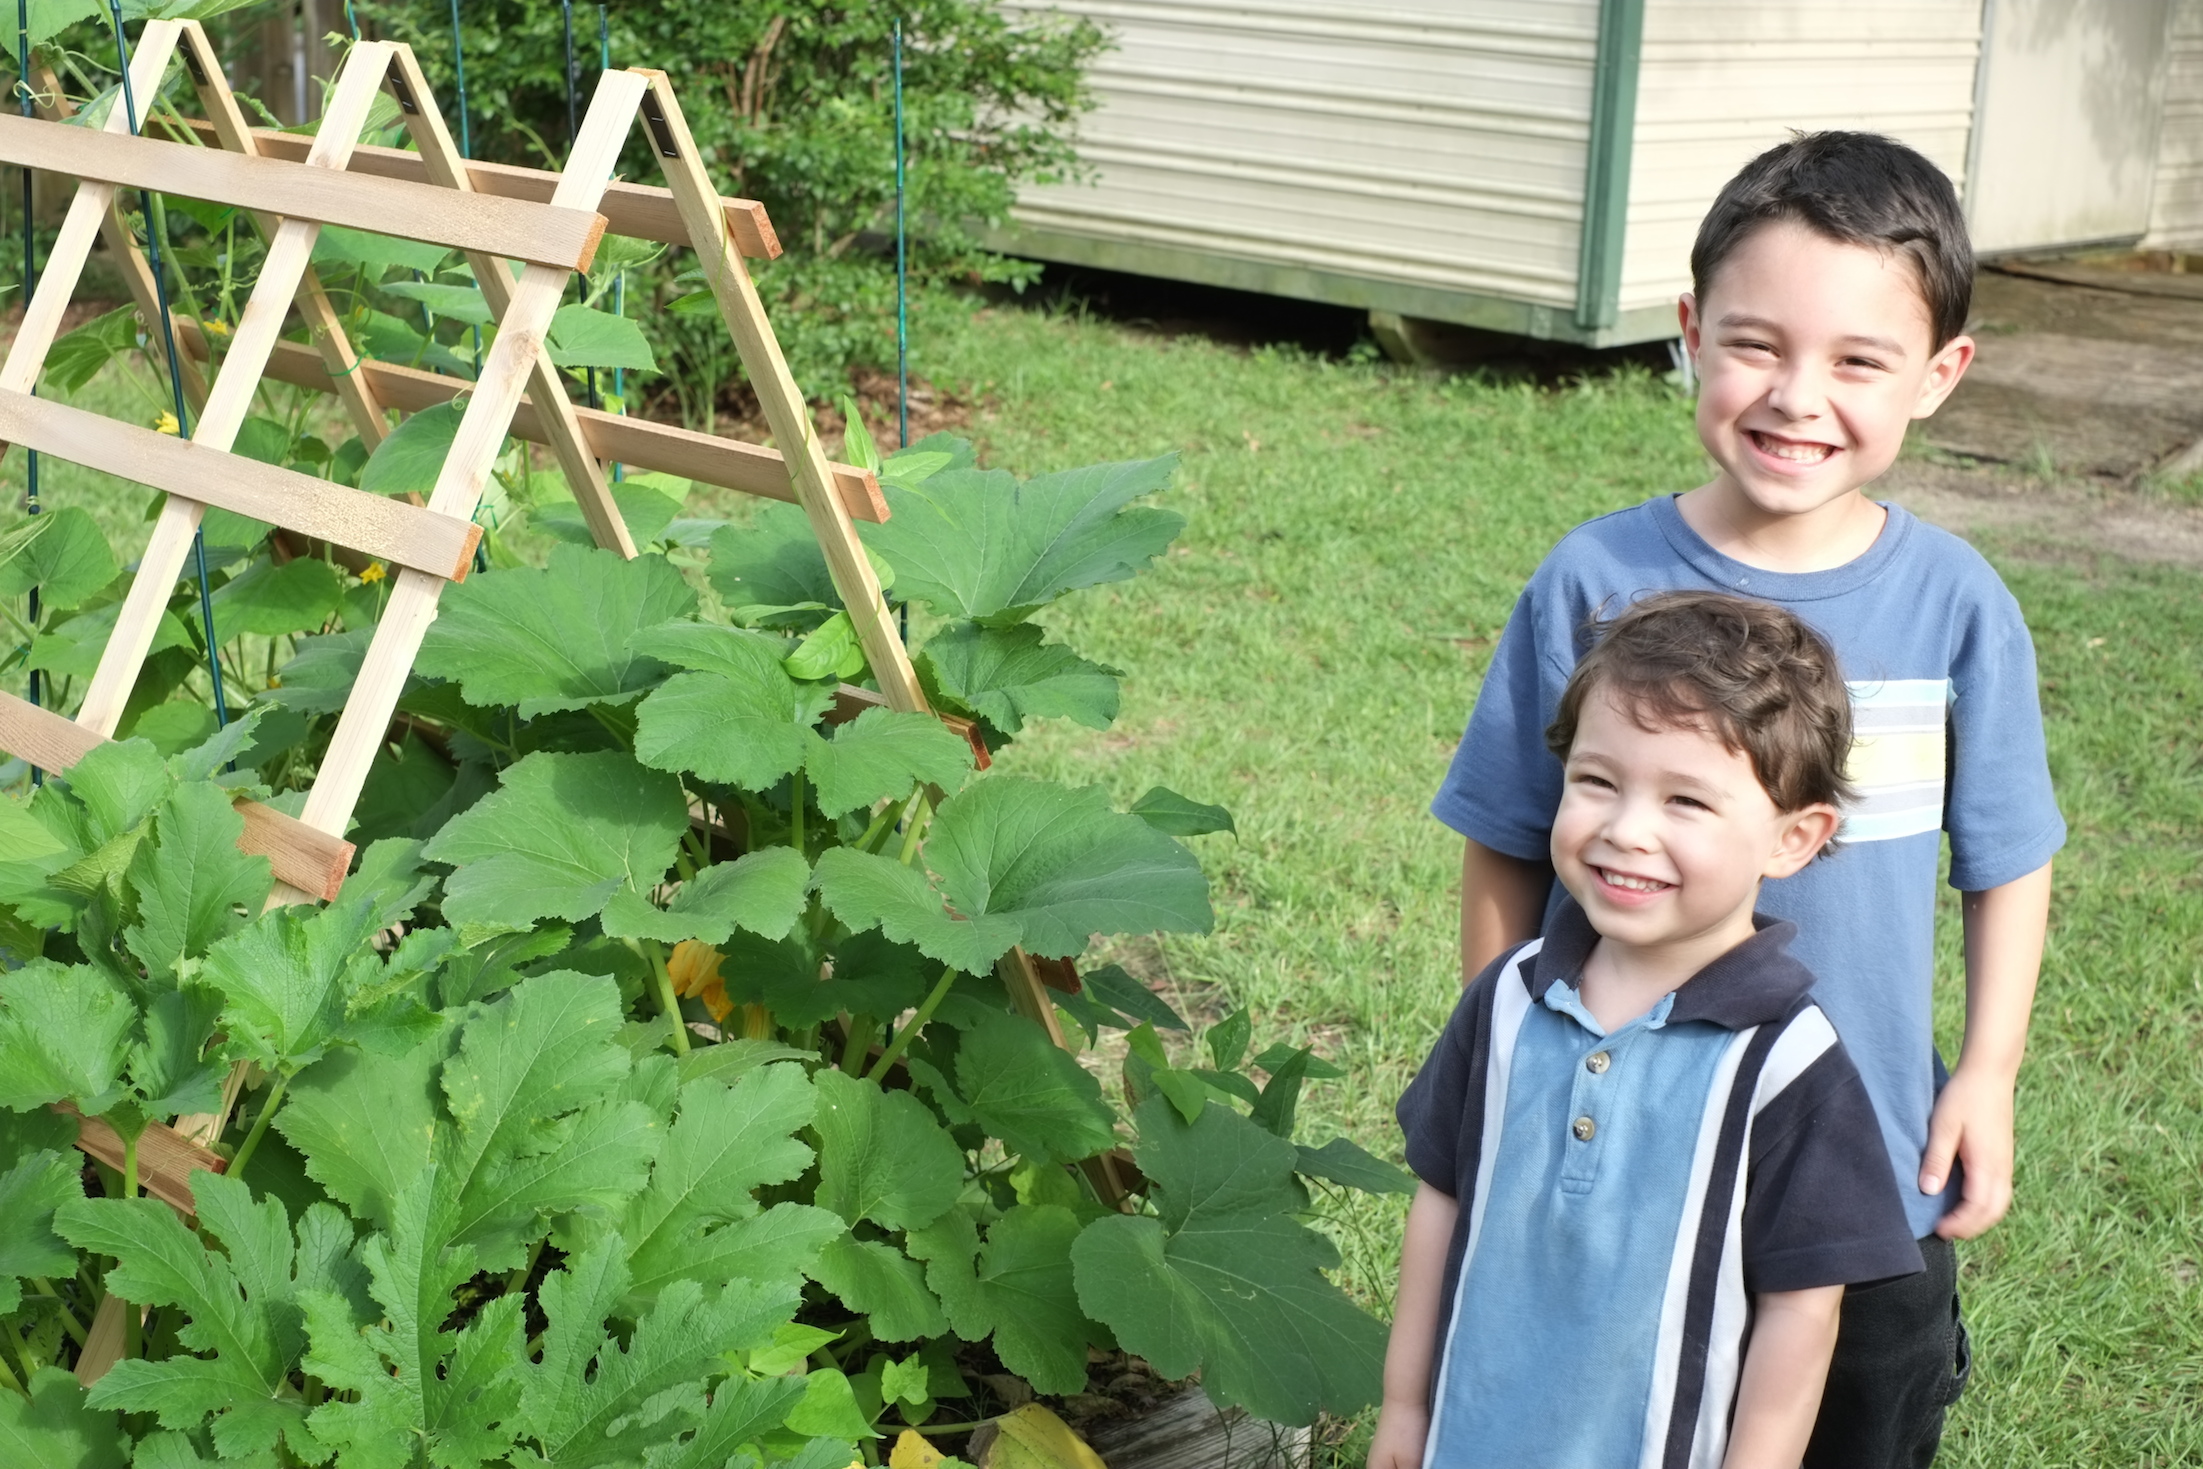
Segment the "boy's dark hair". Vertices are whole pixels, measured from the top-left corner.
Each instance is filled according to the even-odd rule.
[[[1841,806],[1855,795],[1844,773],[1854,736],[1850,700],[1833,651],[1820,635],[1784,608],[1719,592],[1673,591],[1646,597],[1611,619],[1590,624],[1596,640],[1571,675],[1545,739],[1552,752],[1564,761],[1574,743],[1584,703],[1595,691],[1609,693],[1646,730],[1692,725],[1705,726],[1731,750],[1747,754],[1774,805],[1785,813],[1823,802]]]
[[[1974,261],[1966,223],[1949,177],[1916,150],[1876,133],[1823,131],[1797,135],[1751,160],[1723,189],[1702,222],[1690,257],[1694,290],[1701,304],[1719,268],[1754,231],[1771,222],[1794,221],[1833,241],[1895,252],[1912,262],[1927,309],[1936,350],[1962,332],[1969,313]]]

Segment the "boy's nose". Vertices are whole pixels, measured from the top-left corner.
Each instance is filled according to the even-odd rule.
[[[1791,422],[1801,422],[1819,418],[1825,410],[1827,397],[1825,381],[1821,372],[1809,364],[1792,361],[1776,374],[1769,388],[1766,399],[1770,407]]]
[[[1623,800],[1613,807],[1602,834],[1610,844],[1621,850],[1639,852],[1652,850],[1657,846],[1655,813],[1645,801]]]

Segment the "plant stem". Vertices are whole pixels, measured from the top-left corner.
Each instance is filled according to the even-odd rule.
[[[880,842],[901,808],[892,803],[885,806],[873,819],[864,832],[853,845],[856,850],[868,852],[876,851],[876,844]]]
[[[225,1172],[229,1178],[237,1178],[249,1163],[286,1093],[289,1077],[280,1074],[274,1082],[248,1134]]]
[[[917,1033],[930,1019],[949,991],[958,972],[954,967],[949,967],[927,995],[910,1020],[898,1031],[866,1075],[867,1080],[878,1082],[901,1056]]]
[[[59,1295],[49,1280],[43,1277],[32,1277],[32,1283],[37,1292],[55,1301],[64,1330],[80,1348],[86,1344],[86,1331],[66,1302]]]
[[[0,1384],[22,1395],[28,1396],[24,1385],[16,1379],[14,1372],[9,1368],[4,1359],[0,1359]],[[13,1336],[12,1325],[0,1329],[6,1329]]]
[[[802,856],[805,849],[805,817],[808,800],[807,784],[803,770],[799,769],[791,774],[790,783],[791,814],[790,819],[790,845]]]
[[[902,865],[909,866],[917,853],[930,814],[928,800],[922,795],[917,798],[905,826],[905,831],[898,859]]]
[[[950,1434],[971,1432],[991,1425],[998,1421],[995,1417],[959,1423],[937,1424],[928,1423],[920,1426],[920,1431],[926,1434]]]
[[[126,1199],[134,1199],[138,1193],[138,1153],[141,1130],[130,1133],[124,1140],[124,1161],[121,1179],[122,1188],[121,1196]]]
[[[843,1053],[839,1069],[852,1076],[861,1075],[863,1063],[877,1029],[877,1021],[870,1015],[851,1016]]]
[[[660,945],[653,942],[646,942],[641,945],[651,964],[661,1006],[671,1025],[673,1050],[677,1056],[686,1056],[690,1049],[688,1034],[680,1013],[678,1001]]]

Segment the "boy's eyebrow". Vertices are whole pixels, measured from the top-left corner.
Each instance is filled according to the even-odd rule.
[[[1715,323],[1717,327],[1731,329],[1759,329],[1777,331],[1781,329],[1780,324],[1770,319],[1742,312],[1724,313]],[[1902,357],[1906,354],[1903,344],[1890,338],[1865,334],[1849,334],[1837,339],[1843,344],[1867,347],[1886,354]]]

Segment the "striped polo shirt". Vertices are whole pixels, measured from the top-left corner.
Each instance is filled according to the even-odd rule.
[[[1786,952],[1793,925],[1758,917],[1757,932],[1634,1021],[1607,1033],[1581,1004],[1577,983],[1598,935],[1570,900],[1536,939],[1494,962],[1465,992],[1440,1042],[1398,1106],[1410,1164],[1424,1181],[1462,1203],[1447,1262],[1425,1469],[1719,1466],[1725,1450],[1754,1293],[1881,1280],[1922,1269],[1864,1086],[1829,1021],[1808,996],[1814,976]]]

